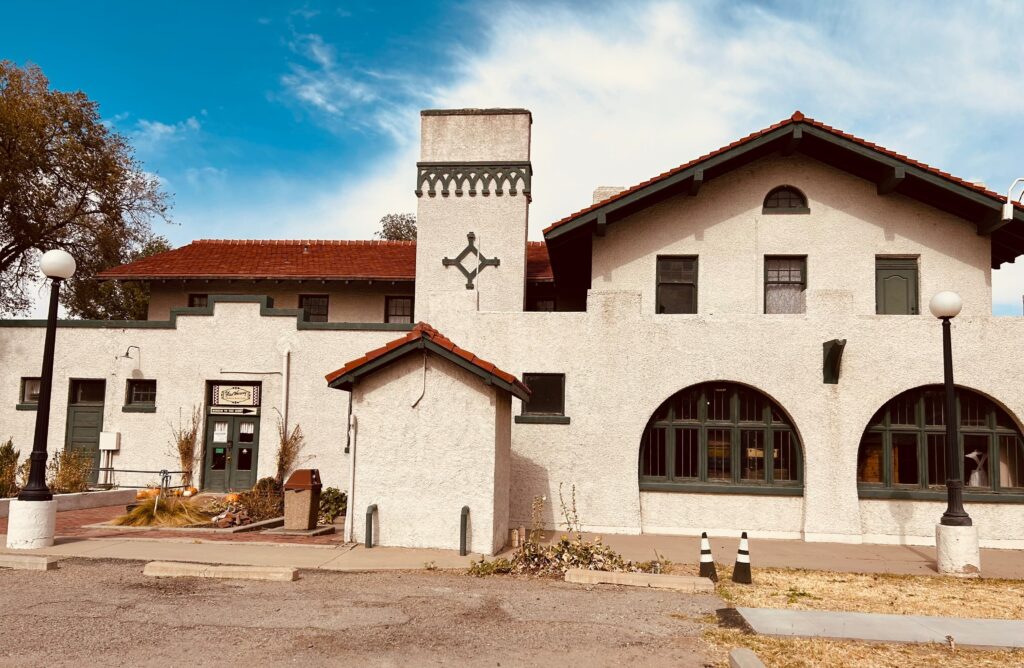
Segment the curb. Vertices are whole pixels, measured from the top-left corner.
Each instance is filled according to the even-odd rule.
[[[0,554],[0,568],[9,568],[15,570],[28,570],[47,571],[56,569],[59,558],[33,555],[4,554]]]
[[[143,571],[144,576],[157,577],[188,577],[255,580],[272,581],[293,581],[298,579],[298,569],[285,567],[247,566],[220,566],[205,564],[182,562],[168,562],[154,561],[146,564]]]
[[[702,577],[640,573],[625,573],[587,570],[583,569],[570,569],[565,573],[565,582],[581,584],[609,584],[673,590],[688,593],[715,593],[714,584],[710,579]]]

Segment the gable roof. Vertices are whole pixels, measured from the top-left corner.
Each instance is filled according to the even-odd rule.
[[[216,240],[202,239],[170,251],[153,255],[100,273],[98,278],[118,280],[204,279],[368,280],[415,281],[416,247],[414,241],[356,240]],[[553,281],[545,242],[529,242],[526,249],[527,279],[533,281]]]
[[[703,183],[766,155],[780,151],[784,154],[799,152],[877,183],[879,195],[898,192],[961,217],[977,225],[979,234],[992,234],[992,268],[1024,254],[1024,205],[1017,203],[1013,222],[1001,221],[1001,209],[1006,199],[1003,195],[808,117],[797,111],[791,117],[636,185],[554,222],[544,230],[545,239],[550,241],[586,227],[601,235],[604,226],[674,195],[686,192],[696,196]]]
[[[446,359],[480,377],[489,384],[493,384],[525,401],[530,396],[530,389],[513,375],[500,369],[493,364],[459,347],[428,324],[420,321],[408,334],[347,363],[335,371],[325,376],[330,388],[350,391],[358,378],[374,372],[415,350],[425,349]]]

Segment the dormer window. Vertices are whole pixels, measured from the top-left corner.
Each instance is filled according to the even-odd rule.
[[[801,191],[791,186],[780,186],[770,191],[763,202],[762,214],[809,214],[810,212],[806,198]]]

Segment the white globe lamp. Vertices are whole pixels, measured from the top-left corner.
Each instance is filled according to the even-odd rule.
[[[950,291],[942,291],[933,296],[929,304],[929,308],[932,314],[938,318],[951,318],[956,316],[961,312],[963,303],[961,298],[956,292]]]
[[[65,280],[73,276],[76,270],[76,262],[72,255],[64,250],[54,249],[44,253],[41,259],[40,266],[42,273],[47,277],[52,279]]]

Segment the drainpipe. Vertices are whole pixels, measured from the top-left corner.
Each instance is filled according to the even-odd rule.
[[[354,492],[356,460],[357,430],[357,422],[356,417],[351,411],[351,407],[353,398],[350,392],[350,408],[348,430],[348,437],[350,453],[350,473],[347,494],[347,505],[345,531],[345,536],[346,542],[354,542]]]
[[[282,354],[282,386],[281,411],[282,421],[287,435],[289,414],[288,407],[289,402],[290,370],[290,349],[285,349]]]

